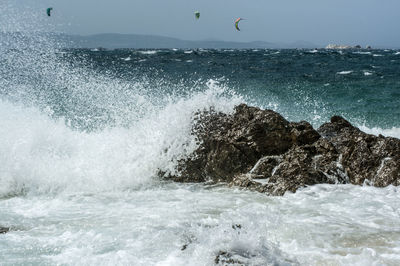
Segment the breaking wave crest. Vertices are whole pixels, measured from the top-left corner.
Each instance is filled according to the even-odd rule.
[[[0,35],[0,74],[2,78],[0,82],[0,172],[0,197],[23,193],[58,193],[62,191],[98,191],[133,188],[153,182],[159,169],[167,171],[174,171],[174,164],[181,158],[191,153],[196,146],[194,138],[190,133],[193,114],[199,110],[214,107],[217,111],[231,112],[234,105],[242,101],[240,97],[213,79],[202,81],[192,87],[182,83],[174,90],[164,90],[175,85],[161,79],[150,83],[151,78],[139,73],[133,80],[126,80],[115,76],[112,70],[100,73],[85,56],[70,56],[69,51],[63,49],[62,38],[46,32],[56,27],[44,29],[48,24],[37,13],[26,11],[26,16],[16,15],[22,8],[5,1],[1,6],[10,14],[1,18],[2,24]]]
[[[34,107],[26,107],[13,103],[4,100],[0,102],[0,115],[5,118],[0,121],[0,154],[2,163],[0,169],[2,187],[0,191],[0,196],[16,193],[26,192],[45,193],[63,190],[91,191],[133,188],[151,182],[156,175],[158,169],[169,171],[174,171],[174,165],[179,159],[191,153],[197,147],[194,137],[190,134],[193,114],[199,110],[207,109],[213,106],[219,111],[230,112],[235,104],[240,103],[240,98],[227,98],[220,95],[225,91],[210,80],[208,90],[204,92],[195,94],[188,98],[176,99],[162,107],[147,113],[128,127],[109,127],[99,131],[91,132],[75,130],[68,125],[63,118],[52,118],[50,109],[42,111]]]

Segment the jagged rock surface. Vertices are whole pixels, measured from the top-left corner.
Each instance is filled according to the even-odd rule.
[[[199,142],[199,147],[191,158],[181,161],[178,167],[179,175],[164,175],[170,179],[181,182],[203,182],[207,181],[226,182],[233,186],[240,186],[274,195],[282,195],[287,191],[295,192],[299,187],[323,183],[343,183],[362,184],[369,180],[369,184],[377,186],[400,185],[400,140],[395,138],[376,136],[364,133],[341,117],[337,116],[332,117],[331,122],[322,125],[317,131],[307,122],[290,122],[274,111],[261,109],[241,104],[235,108],[235,112],[231,115],[213,112],[214,111],[199,113],[193,131]]]
[[[358,128],[354,127],[346,120],[338,116],[333,116],[330,123],[323,124],[318,130],[322,136],[332,143],[342,156],[343,165],[350,179],[350,183],[362,185],[368,179],[371,185],[382,187],[387,186],[391,184],[396,186],[400,185],[400,140],[392,137],[376,136],[362,132]]]
[[[10,228],[6,227],[1,227],[0,225],[0,234],[4,234],[10,231]]]

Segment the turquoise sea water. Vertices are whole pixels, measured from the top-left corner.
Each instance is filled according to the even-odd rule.
[[[191,93],[204,91],[208,89],[207,83],[211,81],[224,88],[226,92],[242,97],[243,101],[262,108],[269,108],[279,112],[290,120],[306,120],[317,126],[326,121],[333,115],[341,115],[357,125],[387,129],[399,126],[400,116],[400,53],[395,50],[237,50],[137,50],[122,49],[106,51],[86,50],[66,50],[58,53],[55,59],[60,64],[68,64],[72,69],[77,66],[91,73],[94,82],[98,79],[108,79],[112,82],[124,83],[124,87],[112,92],[113,96],[105,100],[107,105],[117,105],[121,104],[121,108],[135,109],[138,101],[126,99],[121,103],[118,99],[122,94],[136,93],[138,86],[143,97],[148,97],[161,106],[170,98],[189,97]],[[82,84],[71,84],[62,77],[47,77],[43,80],[29,72],[22,76],[10,78],[22,85],[36,85],[30,88],[23,87],[34,101],[53,110],[57,116],[66,118],[79,128],[87,128],[112,126],[115,114],[104,106],[98,108],[94,105],[104,105],[95,99],[102,91],[96,91],[95,84],[88,88],[90,92],[84,103],[74,98],[73,91]],[[2,89],[2,95],[6,96],[16,91],[11,87]],[[3,76],[14,75],[15,72],[5,73],[3,68]],[[144,110],[136,110],[144,114]],[[86,75],[80,71],[81,76]]]

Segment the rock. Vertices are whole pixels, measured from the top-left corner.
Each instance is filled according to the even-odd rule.
[[[367,179],[370,184],[381,187],[389,185],[400,185],[400,140],[395,138],[371,135],[365,133],[354,127],[347,121],[340,117],[332,117],[330,123],[323,124],[318,130],[321,135],[326,137],[336,148],[342,156],[343,165],[349,177],[350,183],[360,185],[364,183]]]
[[[248,172],[261,157],[268,155],[274,155],[281,154],[288,150],[296,139],[295,132],[293,134],[291,124],[279,114],[271,110],[263,110],[242,104],[236,107],[233,115],[227,115],[220,113],[210,112],[199,115],[194,131],[198,138],[201,146],[196,150],[194,156],[183,162],[178,167],[180,176],[169,176],[172,180],[183,182],[202,182],[210,180],[217,182],[228,182],[232,181],[235,175]],[[310,137],[306,133],[304,137],[300,133],[298,141],[303,141],[307,142]]]
[[[267,157],[261,158],[259,164],[260,169],[253,170],[259,175],[250,174],[238,175],[230,185],[234,185],[244,187],[261,192],[265,192],[271,195],[282,195],[287,191],[295,192],[298,188],[310,185],[325,183],[335,184],[336,183],[346,183],[346,175],[343,170],[338,165],[339,155],[334,148],[326,140],[322,139],[311,145],[294,146],[279,159],[274,161]]]
[[[223,251],[219,251],[214,260],[215,264],[218,265],[248,265],[235,257],[235,254],[233,254],[229,252]]]
[[[9,232],[10,230],[10,228],[6,227],[0,227],[0,234],[4,234]]]
[[[311,144],[315,142],[321,137],[319,133],[313,129],[313,127],[309,123],[305,121],[303,121],[296,123],[294,122],[290,123],[291,131],[292,142],[298,145],[300,145]]]
[[[279,114],[271,110],[263,110],[242,104],[235,108],[234,113],[230,115],[219,113],[212,110],[197,114],[193,132],[198,139],[199,147],[190,158],[180,161],[178,166],[179,174],[174,176],[163,174],[165,178],[181,182],[225,182],[232,186],[238,186],[273,195],[282,195],[287,191],[294,192],[301,187],[324,183],[332,184],[339,183],[350,183],[360,185],[366,182],[374,186],[400,185],[400,140],[394,138],[372,135],[364,133],[340,116],[333,116],[330,122],[322,125],[317,131],[306,121],[296,122],[290,122],[286,120]]]

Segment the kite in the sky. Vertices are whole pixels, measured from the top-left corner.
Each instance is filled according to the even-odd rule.
[[[193,14],[195,14],[195,18],[198,19],[200,18],[200,13],[201,12],[197,11]]]
[[[239,18],[235,20],[235,27],[239,32],[240,30],[239,26],[238,26],[240,21],[245,19],[239,17]]]
[[[51,12],[53,9],[54,8],[51,7],[47,8],[46,12],[49,17],[51,16]]]

